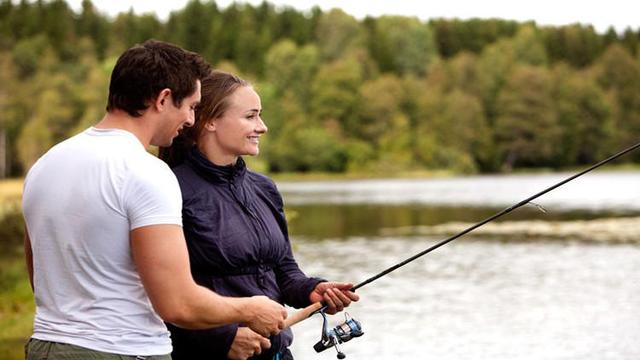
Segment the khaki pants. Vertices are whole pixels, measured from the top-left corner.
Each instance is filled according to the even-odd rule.
[[[82,359],[95,360],[172,360],[169,354],[165,355],[143,356],[135,356],[121,355],[106,353],[68,344],[46,341],[31,338],[25,346],[25,360],[78,360]]]

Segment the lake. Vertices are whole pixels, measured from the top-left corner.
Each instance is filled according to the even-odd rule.
[[[640,246],[624,244],[598,244],[570,239],[558,240],[478,237],[471,233],[360,289],[362,300],[348,309],[349,314],[361,322],[365,335],[341,346],[348,359],[639,359],[640,352]],[[295,254],[302,268],[310,275],[358,283],[443,239],[431,236],[386,236],[388,229],[409,226],[432,225],[454,221],[477,222],[567,177],[572,174],[538,174],[534,175],[480,176],[427,180],[411,179],[278,183],[286,202]],[[640,215],[640,172],[601,172],[586,175],[536,200],[547,212],[530,205],[505,216],[503,220],[569,220]],[[317,315],[293,327],[296,338],[292,350],[297,359],[334,359],[336,354],[332,348],[318,355],[312,347],[320,338],[322,319]],[[329,317],[332,326],[344,320],[344,314]]]

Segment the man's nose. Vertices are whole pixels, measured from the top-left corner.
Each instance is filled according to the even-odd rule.
[[[187,120],[184,125],[186,127],[192,127],[194,125],[195,121],[195,116],[193,112],[190,112],[192,113],[188,116]]]

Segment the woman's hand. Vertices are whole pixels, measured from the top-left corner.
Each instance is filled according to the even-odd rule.
[[[350,283],[328,282],[321,282],[314,289],[309,296],[309,298],[312,303],[324,301],[327,305],[326,313],[330,314],[334,314],[349,306],[352,301],[359,301],[359,296],[355,293],[349,290],[354,286]]]
[[[250,357],[261,354],[262,350],[270,348],[271,344],[269,339],[264,337],[247,327],[239,327],[228,354],[227,355],[229,359],[236,360],[245,360]]]

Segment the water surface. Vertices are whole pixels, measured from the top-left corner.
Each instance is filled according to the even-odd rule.
[[[348,310],[351,315],[361,322],[366,335],[341,346],[348,359],[510,359],[537,360],[544,359],[625,360],[640,359],[640,248],[633,245],[596,244],[568,239],[562,240],[505,238],[501,240],[475,237],[471,233],[358,290],[363,299]],[[571,175],[567,174],[538,174],[534,175],[483,176],[425,180],[411,179],[277,183],[284,195],[296,257],[306,273],[332,279],[359,282],[441,240],[435,237],[413,236],[384,236],[386,229],[409,226],[432,225],[454,221],[477,222]],[[569,220],[640,215],[640,172],[605,172],[586,175],[536,200],[547,210],[545,214],[533,206],[525,206],[500,220]],[[293,327],[296,338],[292,350],[297,359],[335,359],[334,349],[318,354],[311,348],[320,338],[321,318],[317,316]],[[343,317],[330,317],[335,326]]]
[[[359,292],[363,299],[351,307],[348,312],[362,323],[365,335],[341,346],[350,359],[515,359],[530,360],[551,359],[614,360],[640,359],[640,247],[624,245],[608,246],[571,242],[544,241],[515,243],[469,239],[450,244],[364,287]],[[295,239],[297,246],[296,257],[305,271],[332,279],[342,279],[359,282],[402,259],[408,254],[417,253],[433,243],[433,238],[353,238],[346,240],[318,240]],[[311,348],[320,337],[321,318],[316,316],[293,327],[296,338],[292,350],[297,359],[335,359],[335,350],[318,354]],[[334,325],[344,318],[338,315],[330,318]]]

